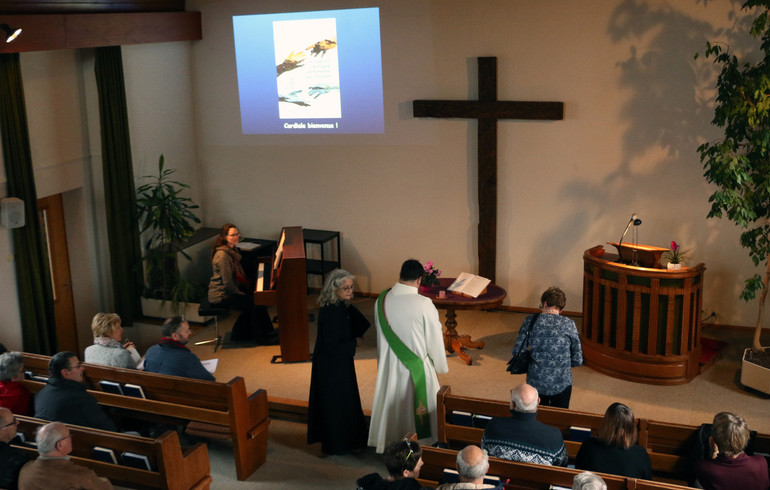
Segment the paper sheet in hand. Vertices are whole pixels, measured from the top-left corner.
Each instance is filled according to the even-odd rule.
[[[202,360],[201,363],[206,370],[213,375],[214,374],[217,367],[218,361],[217,357],[214,359]]]

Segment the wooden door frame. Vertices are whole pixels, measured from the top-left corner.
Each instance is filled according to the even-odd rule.
[[[72,288],[72,283],[62,199],[61,193],[38,199],[38,211],[40,215],[41,231],[48,255],[53,292],[54,316],[56,327],[57,351],[70,351],[79,355],[79,346]]]

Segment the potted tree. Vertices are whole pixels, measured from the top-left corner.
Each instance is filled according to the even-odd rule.
[[[201,296],[203,288],[181,277],[178,262],[178,254],[191,261],[183,249],[184,242],[195,232],[194,224],[200,224],[200,219],[192,212],[199,207],[188,197],[182,196],[182,192],[190,186],[170,178],[175,171],[164,167],[164,155],[160,154],[158,165],[158,174],[140,177],[148,182],[137,188],[137,212],[144,253],[142,260],[145,274],[145,286],[142,301],[143,313],[148,316],[165,317],[182,313],[191,320],[195,321],[197,316],[197,301]]]
[[[759,293],[757,317],[752,345],[744,353],[741,381],[744,385],[770,394],[770,349],[762,346],[760,340],[764,317],[765,302],[770,284],[770,184],[770,77],[770,0],[748,0],[742,5],[741,10],[755,10],[756,16],[751,24],[750,35],[760,41],[759,58],[754,61],[739,60],[738,56],[722,43],[706,43],[705,58],[712,58],[720,70],[716,85],[717,93],[713,124],[724,130],[724,139],[702,144],[698,149],[707,182],[714,184],[718,187],[710,197],[711,207],[707,217],[726,217],[744,230],[740,237],[741,245],[747,249],[755,266],[764,268],[763,274],[756,273],[746,280],[740,298],[748,302]]]

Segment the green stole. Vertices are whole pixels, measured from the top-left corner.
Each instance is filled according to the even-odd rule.
[[[422,439],[431,436],[430,418],[428,416],[428,404],[425,371],[423,360],[412,352],[393,331],[387,320],[384,310],[385,295],[391,290],[387,289],[380,294],[378,304],[378,312],[379,322],[383,333],[390,347],[401,363],[405,365],[410,372],[414,387],[414,415],[417,438]]]

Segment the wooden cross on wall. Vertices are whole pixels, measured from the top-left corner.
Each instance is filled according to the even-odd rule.
[[[479,269],[478,274],[495,282],[496,258],[497,184],[497,120],[502,119],[535,120],[563,120],[563,102],[497,101],[497,57],[479,57],[478,62],[478,100],[461,101],[443,100],[413,100],[413,117],[451,118],[478,119],[478,194],[479,212],[478,239]]]

